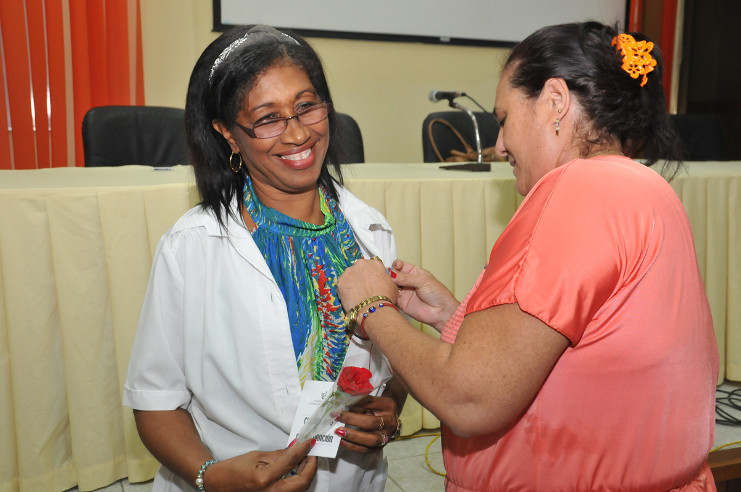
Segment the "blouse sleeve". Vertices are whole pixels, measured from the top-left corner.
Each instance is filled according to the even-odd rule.
[[[185,381],[183,358],[183,277],[181,267],[177,257],[179,236],[172,236],[168,234],[160,240],[153,262],[152,269],[131,356],[123,394],[123,404],[135,409],[146,410],[171,410],[188,404],[190,397]]]

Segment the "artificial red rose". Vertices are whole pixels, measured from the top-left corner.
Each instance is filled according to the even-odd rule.
[[[359,367],[349,366],[342,369],[337,382],[339,389],[344,392],[356,396],[369,394],[374,389],[370,381],[372,374],[368,369]]]

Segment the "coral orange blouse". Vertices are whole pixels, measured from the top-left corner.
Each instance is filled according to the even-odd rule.
[[[453,344],[465,314],[512,302],[567,337],[571,343],[524,414],[501,433],[462,439],[443,426],[443,451],[449,491],[600,491],[716,490],[706,459],[714,438],[714,399],[718,368],[718,355],[709,306],[698,267],[690,226],[681,202],[666,181],[654,171],[625,157],[606,156],[574,161],[549,172],[533,188],[493,248],[486,270],[441,335],[443,340]]]

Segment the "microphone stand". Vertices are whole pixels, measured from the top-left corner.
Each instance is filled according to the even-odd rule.
[[[477,153],[477,164],[483,164],[483,156],[481,144],[480,134],[478,124],[476,117],[473,111],[462,105],[456,102],[452,99],[449,99],[449,106],[452,108],[458,109],[468,114],[472,121],[474,129],[474,133]]]

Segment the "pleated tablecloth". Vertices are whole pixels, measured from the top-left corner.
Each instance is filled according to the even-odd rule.
[[[81,491],[99,488],[127,476],[131,482],[151,480],[158,465],[139,440],[131,411],[121,406],[121,391],[155,248],[161,235],[199,199],[190,166],[178,166],[165,171],[139,165],[114,168],[60,168],[26,171],[0,171],[0,492],[31,491],[62,491],[79,484]],[[521,201],[509,165],[493,162],[491,172],[442,171],[437,164],[366,164],[342,166],[347,188],[388,217],[397,239],[399,256],[431,271],[461,299],[468,291],[487,261],[489,251]],[[710,300],[721,357],[721,378],[741,379],[741,162],[688,163],[688,173],[678,176],[672,183],[687,209],[694,232],[699,262]],[[405,434],[440,426],[435,417],[410,398],[404,410]]]

